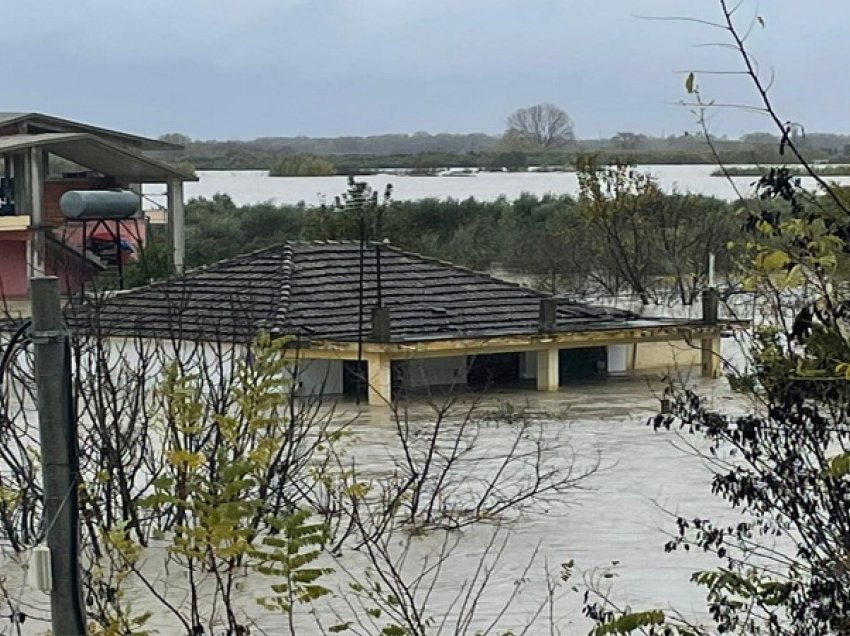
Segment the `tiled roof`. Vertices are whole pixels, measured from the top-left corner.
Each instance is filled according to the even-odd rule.
[[[111,333],[138,334],[154,337],[238,341],[248,340],[261,329],[319,340],[356,341],[359,327],[360,249],[356,242],[292,242],[233,258],[191,271],[181,277],[116,294],[96,309],[101,327]],[[438,260],[384,245],[380,247],[380,292],[382,305],[390,310],[391,341],[396,342],[465,337],[487,337],[516,334],[529,334],[538,332],[540,301],[548,295]],[[564,301],[558,302],[556,331],[574,331],[617,327],[638,317],[628,312]],[[369,339],[371,311],[378,299],[378,245],[372,243],[363,251],[363,338]]]

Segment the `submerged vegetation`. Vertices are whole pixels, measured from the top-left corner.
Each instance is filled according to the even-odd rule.
[[[808,176],[809,172],[805,168],[794,165],[789,166],[727,166],[723,168],[712,171],[711,175],[724,177],[729,176],[762,176],[771,169],[784,169],[789,174],[793,176]],[[821,176],[850,176],[850,165],[831,165],[817,164],[812,167],[815,173]]]
[[[270,170],[270,176],[282,177],[295,176],[331,176],[336,174],[336,168],[333,162],[324,158],[306,155],[296,155],[283,158],[273,164]]]

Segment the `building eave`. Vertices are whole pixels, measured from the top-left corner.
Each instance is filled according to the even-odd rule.
[[[712,324],[695,322],[678,322],[636,327],[614,327],[544,333],[445,338],[384,343],[365,341],[361,343],[363,354],[384,354],[394,358],[419,357],[436,357],[456,355],[470,355],[487,352],[531,351],[549,349],[556,345],[562,348],[571,348],[679,340],[695,340],[694,346],[699,346],[698,340],[705,338],[715,338],[728,329],[745,325],[739,321],[726,321]],[[358,342],[307,339],[295,337],[289,348],[301,350],[303,357],[352,359],[358,354]]]

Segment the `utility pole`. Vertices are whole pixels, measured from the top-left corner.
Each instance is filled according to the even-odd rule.
[[[71,375],[68,334],[62,319],[57,277],[37,277],[31,279],[32,323],[31,337],[35,348],[35,374],[41,445],[44,503],[44,524],[52,574],[51,604],[53,636],[83,636],[87,633],[79,570],[78,473],[77,439],[71,393]]]

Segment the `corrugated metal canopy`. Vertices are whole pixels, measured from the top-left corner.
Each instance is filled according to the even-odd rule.
[[[135,183],[160,183],[173,179],[179,179],[183,181],[195,181],[197,177],[187,175],[176,168],[165,163],[145,156],[131,149],[111,143],[93,135],[84,133],[42,133],[44,134],[0,136],[0,155],[11,154],[35,147],[41,148],[82,166],[115,178]]]
[[[0,126],[7,126],[17,124],[27,124],[30,129],[29,133],[57,132],[61,133],[66,132],[93,134],[121,144],[133,146],[143,150],[180,150],[183,146],[159,140],[108,129],[44,114],[32,112],[0,112]]]

